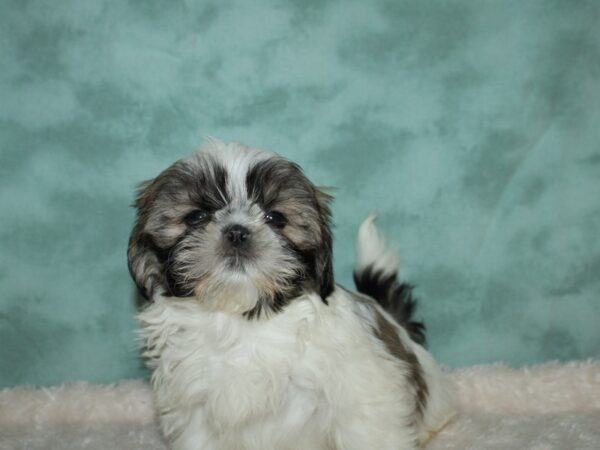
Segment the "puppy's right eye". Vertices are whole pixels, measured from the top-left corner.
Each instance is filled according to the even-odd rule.
[[[186,224],[191,226],[196,225],[200,223],[209,217],[210,214],[206,211],[201,210],[197,209],[198,210],[194,210],[189,213],[184,217],[184,221]]]

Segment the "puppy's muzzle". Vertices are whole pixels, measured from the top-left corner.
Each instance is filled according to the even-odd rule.
[[[238,224],[228,226],[223,232],[227,240],[232,246],[237,248],[245,245],[249,239],[251,233],[249,229],[243,226]]]

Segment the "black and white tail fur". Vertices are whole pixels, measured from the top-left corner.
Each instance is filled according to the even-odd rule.
[[[425,341],[425,324],[412,320],[416,307],[416,301],[412,295],[413,286],[398,280],[398,256],[395,251],[386,247],[384,237],[374,223],[376,218],[375,214],[370,214],[360,227],[357,240],[357,251],[356,266],[354,270],[354,280],[356,287],[359,292],[375,299],[409,334],[412,340],[423,345]]]

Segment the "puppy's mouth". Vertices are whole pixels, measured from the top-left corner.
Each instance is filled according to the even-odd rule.
[[[241,249],[229,248],[224,253],[224,257],[225,263],[228,269],[235,271],[245,271],[247,266],[253,258],[251,252],[245,249]]]

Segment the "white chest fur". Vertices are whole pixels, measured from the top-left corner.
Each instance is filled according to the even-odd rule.
[[[296,299],[283,312],[268,319],[248,320],[238,315],[206,311],[196,301],[160,297],[139,315],[148,364],[153,370],[152,379],[164,434],[175,449],[339,450],[413,449],[418,431],[410,418],[414,408],[414,400],[407,379],[408,367],[390,357],[385,348],[373,335],[370,328],[372,321],[368,310],[358,303],[350,301],[340,289],[329,298],[329,306],[324,305],[317,296],[308,296]]]
[[[206,311],[195,301],[160,298],[146,309],[140,316],[148,363],[153,370],[152,378],[164,433],[176,448],[247,448],[232,442],[210,446],[209,442],[228,440],[240,440],[261,441],[263,437],[271,442],[280,431],[275,425],[285,418],[291,428],[304,428],[315,414],[321,397],[314,390],[314,379],[318,374],[302,373],[300,361],[306,360],[306,342],[311,323],[316,320],[320,300],[308,298],[297,301],[289,310],[268,320],[250,321],[237,315]],[[313,402],[309,401],[310,394],[298,399],[303,384],[313,391]],[[269,448],[262,443],[255,448]],[[287,437],[295,430],[286,430]],[[296,417],[288,417],[292,411]]]

